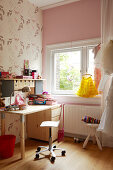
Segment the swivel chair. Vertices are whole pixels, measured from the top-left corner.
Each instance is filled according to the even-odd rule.
[[[61,148],[56,148],[56,145],[52,145],[52,141],[51,128],[54,127],[55,128],[59,126],[59,122],[61,121],[45,121],[41,123],[40,127],[49,127],[49,147],[41,146],[38,147],[36,153],[35,159],[39,159],[39,154],[46,151],[50,151],[51,156],[50,161],[53,162],[55,161],[56,156],[54,152],[54,150],[61,150],[61,155],[64,156],[65,156],[66,150],[65,150]],[[41,151],[41,148],[45,148],[45,149]]]

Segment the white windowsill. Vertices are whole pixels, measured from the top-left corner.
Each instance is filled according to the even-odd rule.
[[[77,104],[75,103],[80,104],[88,104],[97,105],[101,105],[101,95],[98,95],[94,97],[88,98],[80,97],[76,95],[51,95],[60,103],[68,103],[72,104],[70,103]]]

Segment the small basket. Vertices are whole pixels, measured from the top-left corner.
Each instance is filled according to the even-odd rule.
[[[0,158],[2,159],[6,159],[12,157],[14,152],[15,144],[16,136],[12,135],[4,135],[0,136]]]

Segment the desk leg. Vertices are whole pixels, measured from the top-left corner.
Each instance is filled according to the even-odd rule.
[[[2,111],[1,116],[1,135],[5,135],[5,115]]]
[[[20,117],[21,129],[20,140],[21,154],[21,158],[24,159],[25,157],[25,137],[24,128],[25,130],[24,125],[25,121],[24,118],[25,120],[24,115],[21,115]]]

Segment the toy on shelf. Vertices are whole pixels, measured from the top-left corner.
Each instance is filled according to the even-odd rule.
[[[5,106],[4,101],[4,99],[0,98],[0,107],[4,107]]]
[[[24,60],[24,74],[25,76],[29,76],[30,74],[29,64],[29,60]]]
[[[37,79],[42,79],[42,76],[40,76],[39,73]]]

